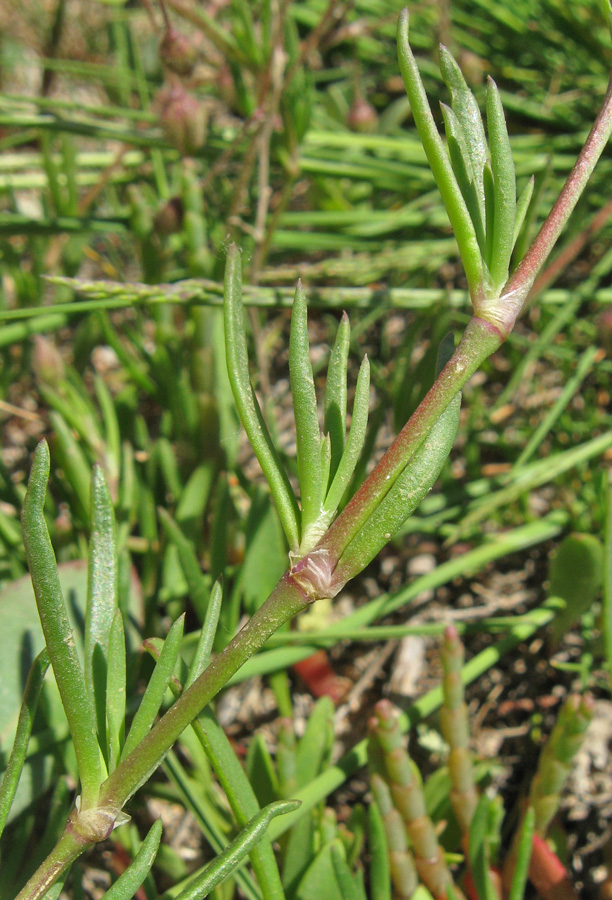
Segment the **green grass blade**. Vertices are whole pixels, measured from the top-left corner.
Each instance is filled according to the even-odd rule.
[[[289,801],[278,801],[267,806],[253,817],[230,845],[207,866],[200,877],[187,889],[179,894],[176,900],[199,900],[209,895],[214,888],[233,873],[245,858],[265,835],[273,818],[293,811],[299,807],[299,801],[287,800]]]
[[[231,809],[239,825],[245,825],[249,819],[258,814],[260,809],[254,790],[225,733],[218,724],[211,707],[206,707],[200,715],[204,722],[204,726],[198,719],[191,724],[195,735],[203,749],[212,768],[225,792]],[[264,900],[285,900],[274,852],[271,844],[266,838],[252,849],[251,861]],[[178,683],[171,681],[170,686],[175,696],[179,695],[182,689]],[[156,658],[159,654],[157,648],[151,641],[147,647]],[[182,672],[181,677],[188,677]],[[211,609],[215,605],[211,601]]]
[[[119,475],[121,455],[121,446],[120,429],[114,402],[110,392],[103,379],[97,375],[94,381],[95,393],[101,410],[104,427],[105,449],[104,460],[100,460],[105,466],[107,475],[111,484],[116,485]]]
[[[515,464],[517,468],[523,466],[535,452],[578,390],[591,369],[599,350],[598,346],[590,346],[582,355],[578,361],[575,373],[566,383],[561,393],[547,414],[532,435],[520,454]]]
[[[370,857],[370,882],[371,900],[391,900],[391,881],[388,844],[382,816],[378,806],[372,798],[368,810],[368,846]]]
[[[287,820],[272,826],[269,835],[272,840],[276,840],[299,820],[339,787],[355,772],[367,763],[368,740],[364,739],[352,747],[338,762],[331,766],[306,787],[296,792],[295,796],[303,801],[298,813],[291,814]],[[520,624],[510,634],[475,656],[463,667],[462,676],[464,684],[468,684],[480,677],[520,643],[548,624],[554,617],[559,605],[548,600],[534,612],[533,619],[530,623]],[[405,730],[430,715],[440,707],[443,700],[442,689],[438,686],[417,700],[407,711],[407,715],[400,720],[400,727]]]
[[[491,842],[496,840],[497,836],[494,831],[494,826],[497,816],[495,807],[498,800],[501,805],[501,798],[492,799],[483,793],[474,812],[470,828],[468,852],[471,870],[476,888],[477,896],[483,900],[498,900],[498,895],[493,885],[490,872],[491,860],[490,856]]]
[[[157,819],[154,823],[143,841],[139,850],[130,866],[124,871],[104,895],[104,900],[131,900],[136,894],[152,867],[160,844],[163,828],[161,819]]]
[[[602,605],[602,626],[607,666],[610,680],[612,681],[612,472],[608,472],[607,477],[604,534],[603,596]]]
[[[88,589],[85,621],[84,664],[85,682],[93,705],[96,711],[97,730],[101,746],[106,746],[106,697],[109,636],[117,606],[117,554],[115,534],[115,519],[113,505],[104,474],[100,466],[95,465],[92,472],[90,505],[92,521],[88,568]]]
[[[348,355],[350,343],[350,325],[347,314],[343,313],[337,332],[328,367],[325,389],[324,410],[324,433],[330,435],[331,449],[330,473],[333,478],[337,470],[345,446],[346,434],[347,400],[347,375]],[[326,481],[324,487],[328,486]]]
[[[210,589],[210,583],[203,572],[193,544],[185,535],[179,526],[164,508],[158,507],[158,514],[163,528],[167,536],[177,548],[180,563],[189,591],[189,597],[200,622],[204,622],[207,612]]]
[[[452,530],[447,538],[448,542],[454,542],[472,531],[476,525],[497,509],[506,507],[520,497],[539,486],[551,482],[565,472],[605,452],[612,444],[612,429],[582,444],[533,463],[518,473],[511,483],[475,501],[470,509],[456,528]]]
[[[298,788],[304,787],[318,775],[324,769],[330,758],[334,737],[333,717],[334,713],[334,705],[329,697],[323,696],[316,704],[308,719],[305,731],[297,746],[296,759],[296,779]]]
[[[232,244],[228,251],[226,269],[224,315],[226,334],[226,351],[229,377],[236,404],[241,420],[270,487],[290,548],[295,551],[299,548],[300,512],[287,475],[276,451],[251,384],[249,371],[243,311],[240,251]]]
[[[321,482],[321,439],[313,372],[309,354],[309,346],[306,297],[301,282],[298,282],[292,311],[289,347],[289,369],[295,419],[298,473],[300,487],[302,514],[302,536],[317,519],[321,508],[323,486]]]
[[[535,812],[532,806],[529,806],[522,821],[514,871],[511,884],[508,900],[523,900],[527,881],[532,850],[533,838],[535,831]]]
[[[370,365],[368,358],[364,357],[358,375],[353,406],[351,425],[345,448],[336,472],[324,502],[324,508],[326,512],[331,513],[337,509],[353,475],[365,442],[369,412]]]
[[[210,707],[206,707],[201,716],[204,724],[195,723],[194,730],[225,793],[233,813],[239,825],[243,825],[260,811],[255,793],[224,731],[219,725]],[[264,842],[253,850],[251,861],[264,900],[283,900],[284,896],[275,856],[271,843],[265,838]]]
[[[94,708],[86,688],[58,576],[56,560],[44,517],[44,504],[50,468],[50,457],[47,443],[43,439],[35,450],[29,483],[23,507],[22,522],[25,548],[41,623],[49,655],[73,740],[82,787],[82,809],[86,810],[95,804],[101,779],[100,751],[92,724],[95,720]]]
[[[26,758],[27,750],[33,723],[45,675],[50,663],[47,651],[43,650],[33,662],[27,679],[20,711],[13,745],[0,786],[0,837],[4,830]]]
[[[90,511],[90,494],[91,470],[81,444],[77,441],[62,415],[52,410],[49,417],[56,440],[56,451],[67,482],[74,494],[77,502],[76,507],[80,515],[85,521],[89,521]]]
[[[223,597],[222,583],[218,579],[213,586],[208,603],[206,613],[194,655],[185,683],[185,689],[191,686],[208,665],[211,655],[220,614]]]
[[[149,732],[160,709],[178,657],[184,629],[184,614],[173,623],[164,642],[162,651],[133,720],[122,751],[121,760],[125,759],[137,746]]]
[[[107,755],[109,772],[114,770],[118,764],[125,735],[126,693],[126,649],[123,617],[120,609],[116,609],[109,635],[106,700],[106,730],[108,751]]]
[[[514,242],[516,215],[516,180],[514,162],[510,145],[504,113],[498,89],[494,81],[489,78],[487,88],[487,122],[493,179],[494,210],[493,239],[489,268],[495,292],[501,291],[508,277],[508,273]]]
[[[359,874],[353,876],[348,865],[343,853],[340,848],[340,842],[337,840],[330,845],[333,869],[343,900],[367,900],[364,890],[363,883],[359,879]]]

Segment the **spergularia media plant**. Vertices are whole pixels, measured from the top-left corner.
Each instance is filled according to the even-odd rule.
[[[43,513],[50,460],[45,442],[37,448],[23,511],[25,547],[46,642],[45,655],[37,662],[28,703],[50,659],[70,729],[80,776],[80,794],[59,843],[21,891],[17,900],[41,899],[85,849],[104,838],[125,818],[124,805],[153,773],[177,739],[238,670],[277,629],[318,600],[332,598],[370,562],[431,489],[452,446],[458,424],[461,389],[472,374],[507,338],[528,296],[529,290],[576,204],[612,130],[612,89],[609,85],[602,109],[553,209],[516,269],[511,271],[513,249],[531,198],[532,182],[517,196],[514,165],[499,93],[493,80],[488,81],[485,120],[455,61],[443,47],[439,65],[450,96],[450,106],[442,106],[446,143],[438,132],[409,42],[408,10],[400,15],[398,37],[399,61],[414,120],[457,240],[474,312],[456,348],[444,341],[439,352],[439,373],[426,396],[386,453],[352,496],[347,496],[366,435],[369,389],[368,359],[361,364],[354,394],[351,423],[347,430],[347,361],[350,335],[347,317],[340,321],[328,368],[321,430],[308,344],[306,297],[301,284],[296,291],[291,324],[289,367],[296,425],[298,497],[268,429],[250,381],[242,303],[241,256],[236,245],[228,249],[225,282],[225,336],[229,375],[239,415],[268,482],[288,541],[290,566],[266,601],[220,653],[211,659],[211,643],[219,605],[211,602],[202,638],[183,691],[168,711],[155,722],[178,657],[183,624],[180,618],[169,633],[139,710],[125,734],[125,625],[117,601],[117,562],[112,501],[100,469],[94,472],[91,499],[92,518],[87,623],[96,632],[86,644],[84,669],[76,653]],[[274,817],[296,807],[289,801],[272,805],[251,818],[228,850],[214,861],[188,896],[203,896],[251,850]],[[18,730],[12,761],[2,786],[3,809],[10,805],[28,744],[27,714]],[[140,884],[150,867],[161,833],[156,825],[146,839],[146,847],[133,864],[134,884]],[[100,656],[104,659],[105,683],[94,675]]]

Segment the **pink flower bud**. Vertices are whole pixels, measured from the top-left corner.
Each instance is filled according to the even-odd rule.
[[[153,222],[154,229],[156,233],[162,236],[167,236],[179,232],[182,228],[184,216],[184,208],[183,203],[180,197],[171,197],[157,212],[154,217]]]
[[[165,87],[157,96],[156,103],[159,113],[161,126],[169,142],[183,155],[192,155],[203,146],[206,136],[206,113],[204,108],[194,96],[190,94],[180,85]]]
[[[353,102],[349,111],[348,116],[347,123],[350,129],[359,133],[371,133],[376,130],[378,118],[376,111],[373,106],[364,99],[358,97]]]
[[[159,45],[159,55],[164,65],[171,71],[180,76],[190,76],[194,68],[196,60],[196,50],[188,38],[169,27],[166,31]]]
[[[36,375],[41,382],[46,385],[55,385],[65,377],[65,370],[64,363],[59,351],[53,342],[41,335],[35,335],[33,339],[34,341],[34,348],[32,358],[32,366]]]

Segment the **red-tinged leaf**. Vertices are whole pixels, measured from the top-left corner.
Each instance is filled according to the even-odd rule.
[[[561,861],[544,839],[534,834],[532,853],[529,871],[529,878],[542,900],[578,900],[578,895],[569,877],[567,870]]]
[[[313,695],[318,698],[328,695],[336,705],[341,701],[346,694],[351,684],[349,679],[336,675],[332,669],[326,650],[320,650],[311,656],[295,664],[293,668],[298,673]]]

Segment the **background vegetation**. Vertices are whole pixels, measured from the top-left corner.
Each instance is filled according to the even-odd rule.
[[[115,508],[120,564],[119,605],[130,618],[128,682],[136,691],[150,674],[150,658],[138,652],[143,638],[160,638],[185,611],[184,657],[190,659],[216,578],[223,577],[223,602],[215,649],[223,648],[242,619],[262,603],[286,567],[286,549],[276,514],[240,428],[225,370],[220,306],[227,241],[241,244],[258,392],[273,434],[292,457],[294,437],[287,373],[288,313],[298,275],[308,292],[315,375],[322,380],[341,310],[351,315],[350,384],[366,351],[372,370],[370,426],[358,477],[403,424],[431,382],[439,340],[468,319],[468,300],[454,240],[413,124],[397,65],[395,35],[400,4],[390,0],[167,3],[175,41],[165,47],[162,8],[107,0],[7,0],[0,10],[0,416],[0,630],[3,663],[0,739],[6,762],[29,664],[42,646],[18,523],[33,447],[46,434],[52,447],[51,485],[45,512],[75,623],[83,631],[91,466],[101,463]],[[391,693],[415,724],[438,707],[435,635],[451,620],[467,633],[471,710],[476,717],[483,771],[513,801],[566,692],[579,686],[596,694],[599,722],[611,722],[605,646],[612,646],[600,619],[601,565],[589,590],[565,577],[549,588],[549,555],[568,532],[604,536],[607,513],[607,461],[612,455],[610,410],[612,157],[605,153],[553,259],[534,287],[530,310],[504,347],[467,387],[458,442],[438,486],[387,549],[332,607],[315,608],[295,632],[280,633],[241,673],[216,710],[257,788],[260,804],[301,791],[302,810],[274,820],[274,837],[296,820],[318,830],[317,854],[341,833],[352,869],[368,864],[362,845],[366,719],[382,692]],[[434,108],[448,97],[436,63],[440,40],[453,52],[483,108],[485,75],[492,74],[502,92],[520,188],[535,173],[535,189],[522,247],[542,222],[576,157],[605,92],[611,52],[606,22],[596,1],[518,0],[510,6],[496,0],[432,1],[411,6],[411,39]],[[133,803],[134,821],[113,833],[104,850],[72,871],[72,896],[96,896],[110,883],[97,870],[122,871],[151,821],[163,813],[169,832],[143,890],[150,900],[179,885],[238,829],[205,755],[187,735],[160,775]],[[73,800],[75,764],[59,699],[46,685],[1,857],[0,894],[9,896],[48,851]],[[590,891],[601,880],[610,787],[603,762],[575,790],[572,823],[557,841]],[[424,775],[444,753],[427,721],[417,739]],[[547,598],[564,592],[583,600],[544,634],[534,632],[556,615]],[[262,897],[257,880],[243,870],[214,891]],[[434,819],[448,818],[448,790],[438,779],[428,782]],[[314,855],[284,876],[290,896],[309,896],[310,882],[300,881]],[[281,769],[285,744],[299,763],[292,782]],[[323,677],[303,663],[323,647]],[[428,663],[406,671],[401,650]],[[314,706],[311,695],[333,697]]]

